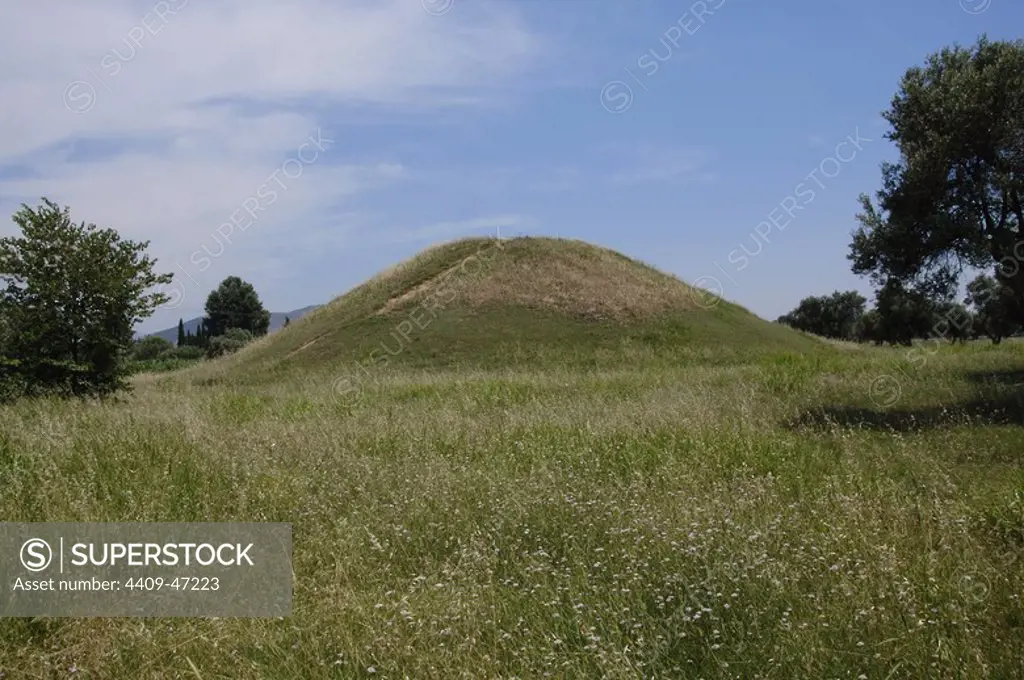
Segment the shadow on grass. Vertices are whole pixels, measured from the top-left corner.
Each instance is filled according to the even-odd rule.
[[[830,405],[807,408],[796,417],[784,422],[784,426],[791,429],[809,428],[823,430],[839,427],[899,432],[909,432],[964,425],[1024,425],[1024,370],[970,372],[965,376],[969,382],[995,387],[1003,393],[990,396],[981,396],[955,403],[911,408],[873,408],[845,405]],[[1022,388],[1007,392],[1006,385]]]
[[[1011,385],[1018,386],[1024,388],[1024,369],[1000,370],[998,371],[975,371],[967,373],[966,377],[969,381],[980,384],[988,384]]]

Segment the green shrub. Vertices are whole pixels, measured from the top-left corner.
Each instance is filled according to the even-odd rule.
[[[211,338],[207,354],[208,357],[213,358],[233,353],[239,350],[247,344],[253,339],[253,335],[248,330],[235,328],[230,328],[222,335]]]
[[[159,358],[141,361],[135,360],[128,362],[127,367],[129,373],[134,374],[145,372],[163,372],[177,370],[196,364],[201,359],[180,359],[159,357]]]
[[[173,344],[163,338],[156,336],[148,336],[135,341],[131,349],[130,358],[138,360],[146,360],[155,359],[161,356],[166,352],[175,349]]]
[[[128,371],[133,374],[143,372],[161,372],[175,370],[187,367],[200,361],[206,357],[206,351],[202,348],[195,346],[168,347],[155,357],[142,359],[133,356],[128,363]]]
[[[111,384],[99,382],[90,367],[66,361],[45,360],[32,362],[0,357],[0,403],[14,400],[24,397],[38,397],[51,395],[62,396],[80,396],[91,394],[102,396],[122,387],[119,381]]]
[[[179,360],[192,361],[201,359],[206,356],[206,352],[199,346],[185,346],[173,347],[162,352],[157,358],[163,360]]]

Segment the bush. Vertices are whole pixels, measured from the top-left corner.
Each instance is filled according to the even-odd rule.
[[[187,367],[205,358],[206,350],[196,346],[182,346],[167,348],[154,358],[139,358],[135,355],[128,364],[127,371],[133,374],[143,372],[160,372],[176,370]]]
[[[253,339],[253,335],[248,330],[235,328],[230,328],[223,335],[212,337],[207,352],[208,358],[214,358],[233,353],[239,350],[247,344]]]
[[[158,358],[166,352],[174,349],[174,345],[165,339],[158,336],[147,336],[136,341],[131,348],[130,356],[132,359],[145,361]]]
[[[118,385],[101,384],[97,383],[90,367],[63,361],[42,360],[36,363],[0,357],[0,403],[11,401],[24,397],[39,397],[53,395],[64,397],[92,394],[99,396],[104,396],[117,389]]]
[[[199,360],[195,359],[175,359],[160,357],[159,358],[141,361],[136,360],[129,363],[127,367],[129,373],[134,374],[146,372],[163,372],[172,371],[185,368],[193,365]]]
[[[157,357],[158,359],[192,361],[201,359],[205,357],[206,353],[201,347],[195,346],[187,346],[173,347],[164,351]]]

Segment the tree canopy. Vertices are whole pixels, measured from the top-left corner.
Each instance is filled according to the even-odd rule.
[[[777,322],[824,337],[854,341],[911,345],[914,339],[925,338],[945,339],[951,342],[964,341],[979,333],[974,312],[949,298],[932,298],[920,290],[907,289],[899,280],[890,279],[876,291],[874,308],[866,310],[866,299],[855,291],[836,292],[826,296],[812,296],[804,298],[794,310],[778,318]],[[977,297],[968,296],[966,303],[979,310],[986,304],[990,319],[1000,318],[999,298],[980,292]],[[1001,332],[1004,338],[1011,332],[997,321],[990,321],[991,335]]]
[[[994,42],[982,37],[973,48],[948,47],[928,57],[925,65],[907,70],[884,118],[893,126],[887,136],[900,150],[899,162],[882,164],[882,187],[877,194],[877,206],[866,194],[861,196],[860,226],[854,232],[849,254],[854,273],[869,275],[880,286],[891,280],[899,282],[901,290],[914,288],[939,297],[949,296],[966,267],[994,270],[1000,283],[1006,286],[1016,304],[1018,318],[1024,308],[1024,231],[1024,41]]]
[[[992,277],[981,274],[968,284],[965,302],[973,311],[975,318],[975,330],[977,335],[984,335],[997,344],[1004,338],[1011,336],[1020,330],[1020,324],[1015,313],[1015,304],[1012,291]]]
[[[133,343],[133,326],[151,315],[157,306],[167,301],[165,294],[149,291],[172,280],[172,274],[154,274],[155,261],[145,254],[149,242],[124,241],[115,230],[71,221],[70,211],[45,198],[35,209],[25,205],[12,217],[22,236],[0,238],[0,281],[6,286],[0,290],[0,323],[4,337],[0,352],[8,357],[4,380],[18,379],[24,392],[42,392],[58,390],[81,394],[103,394],[126,386],[123,356]]]
[[[866,299],[855,291],[835,292],[831,296],[807,297],[800,301],[797,307],[789,313],[780,317],[777,321],[801,330],[825,337],[850,340],[854,338],[855,329],[859,320],[865,309]]]
[[[928,337],[937,320],[935,317],[936,305],[924,292],[905,288],[898,280],[890,280],[877,291],[875,307],[877,325],[875,331],[879,340],[893,344],[911,345],[914,338]]]
[[[165,339],[158,336],[147,336],[136,341],[132,349],[132,358],[139,360],[148,360],[157,358],[162,354],[174,348],[174,345]]]
[[[263,306],[253,286],[236,276],[231,276],[223,280],[218,288],[210,293],[205,304],[205,325],[207,334],[211,337],[224,335],[228,330],[234,328],[246,330],[254,337],[266,335],[269,329],[270,313]]]

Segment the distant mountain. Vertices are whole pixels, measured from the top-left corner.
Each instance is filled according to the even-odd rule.
[[[283,327],[286,316],[293,322],[310,312],[319,307],[320,305],[309,306],[283,313],[272,312],[270,320],[269,331],[271,333]],[[144,338],[151,335],[160,337],[172,343],[177,343],[178,328],[176,324],[175,326],[153,333],[147,334]],[[184,321],[186,332],[190,332],[194,335],[197,331],[203,317],[198,317]]]
[[[284,324],[285,318],[288,317],[291,321],[295,321],[310,312],[322,305],[311,305],[290,312],[282,313],[271,313],[269,332],[272,332],[281,328]]]

